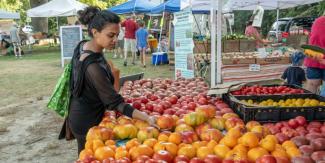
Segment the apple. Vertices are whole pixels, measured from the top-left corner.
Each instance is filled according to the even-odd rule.
[[[132,104],[133,107],[137,109],[140,109],[141,107],[141,103],[138,101],[134,101]]]
[[[191,159],[190,162],[191,163],[205,163],[205,161],[197,157],[195,157]]]
[[[176,109],[172,108],[171,108],[164,110],[164,113],[162,114],[170,115],[174,115],[176,113]]]
[[[157,129],[153,127],[149,126],[150,127],[144,127],[139,130],[137,134],[137,138],[140,142],[144,142],[146,139],[153,138],[158,138],[159,133],[158,129]]]
[[[194,111],[197,105],[195,102],[189,102],[187,106],[188,106],[188,109]]]
[[[170,163],[173,161],[173,157],[168,151],[164,150],[160,150],[153,155],[153,159],[158,160],[162,160],[167,162]]]
[[[143,97],[140,97],[140,99],[141,103],[146,104],[150,101],[145,97],[141,96]]]
[[[204,160],[205,163],[222,163],[222,159],[215,155],[209,155],[205,157]]]
[[[302,116],[298,116],[294,119],[298,122],[299,126],[303,126],[306,125],[306,118]]]
[[[153,105],[154,104],[148,103],[145,105],[145,109],[149,111],[153,111],[154,107]]]
[[[300,125],[299,124],[297,120],[295,119],[290,119],[288,122],[288,123],[290,127],[295,129],[296,128]]]
[[[182,133],[181,131],[182,138],[182,142],[186,144],[191,144],[196,141],[198,141],[198,137],[195,132],[191,131],[183,131]]]
[[[323,134],[325,134],[325,125],[323,125],[320,129]]]
[[[261,157],[256,160],[256,163],[277,163],[276,158],[274,156],[270,155],[265,155]]]
[[[168,101],[172,104],[176,104],[178,100],[178,97],[175,95],[171,96],[168,98]]]
[[[223,162],[221,163],[234,163],[234,160],[232,160],[226,159],[228,160],[223,160]]]
[[[281,144],[287,140],[289,140],[289,137],[282,133],[278,133],[274,136],[276,136],[280,144]]]
[[[155,106],[154,107],[153,111],[159,113],[159,114],[163,114],[164,110],[164,107],[161,105],[159,104]]]
[[[219,109],[228,108],[229,108],[229,105],[223,102],[216,102],[215,105],[217,108],[217,109],[221,110]]]
[[[312,127],[319,128],[323,125],[319,122],[313,121],[309,123],[308,126],[308,127]]]
[[[276,159],[276,163],[290,163],[290,160],[286,159],[288,158],[280,157],[275,157]]]
[[[131,163],[131,160],[129,158],[125,157],[122,158],[117,160],[116,159],[115,163]],[[112,163],[114,162],[109,162]],[[103,161],[102,163],[104,163]]]
[[[200,125],[199,125],[195,128],[195,132],[199,135],[201,135],[201,134],[209,129],[213,128],[212,127],[209,123],[204,123]]]
[[[171,129],[175,126],[175,122],[173,118],[171,117],[173,116],[167,115],[161,115],[163,116],[159,116],[157,119],[157,122],[156,122],[158,126],[162,129]]]
[[[179,155],[175,157],[174,162],[174,163],[178,163],[182,161],[188,163],[190,162],[190,159],[187,157],[183,155]]]

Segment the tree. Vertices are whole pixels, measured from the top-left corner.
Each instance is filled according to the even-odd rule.
[[[34,17],[36,18],[32,18],[32,25],[34,29],[34,31],[38,31],[48,33],[48,18],[44,18]],[[48,2],[48,0],[30,0],[30,4],[31,8],[33,8],[39,6]]]

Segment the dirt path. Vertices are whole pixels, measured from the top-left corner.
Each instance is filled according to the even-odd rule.
[[[59,52],[50,52],[48,53],[43,53],[30,55],[18,60],[13,57],[0,57],[0,163],[18,162],[21,163],[73,163],[77,158],[77,146],[76,141],[72,141],[58,140],[57,138],[63,122],[62,118],[52,111],[45,108],[49,97],[52,91],[62,70],[60,66]],[[174,75],[169,69],[168,65],[157,67],[150,65],[145,69],[140,68],[140,66],[127,67],[123,67],[123,60],[113,60],[125,74],[134,74],[144,71],[148,78],[163,77],[169,77]],[[158,67],[161,73],[153,73]]]
[[[30,100],[17,104],[0,108],[0,162],[4,163],[8,162],[39,163],[71,163],[75,161],[77,157],[76,141],[72,141],[58,140],[57,137],[63,120],[52,112],[45,109],[47,98],[44,99],[38,99]]]

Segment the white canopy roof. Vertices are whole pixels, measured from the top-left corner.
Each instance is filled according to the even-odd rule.
[[[301,5],[310,4],[322,1],[320,0],[229,0],[224,7],[227,9],[234,10],[252,10],[256,9],[256,6],[259,5],[263,7],[266,11],[267,10],[284,9],[294,7]]]
[[[8,11],[2,10],[0,8],[0,19],[20,19],[20,14],[18,13],[6,12]]]
[[[75,0],[51,0],[51,1],[47,3],[40,6],[38,6],[27,11],[27,15],[30,17],[53,17],[68,16],[77,15],[77,11],[84,9],[84,8],[88,6]]]

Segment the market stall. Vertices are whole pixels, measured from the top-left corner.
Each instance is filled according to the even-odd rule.
[[[128,1],[119,5],[117,5],[108,9],[109,10],[117,14],[123,14],[140,13],[149,13],[151,9],[152,8],[159,5],[151,1],[145,0],[131,0],[129,1]]]
[[[166,79],[144,79],[132,82],[126,82],[121,90],[122,94],[126,101],[134,107],[157,117],[157,128],[151,127],[145,122],[126,117],[111,111],[107,111],[100,124],[91,128],[87,133],[85,149],[79,154],[79,162],[95,161],[110,162],[116,161],[125,162],[181,162],[192,162],[196,161],[216,163],[226,161],[256,162],[261,163],[265,160],[288,162],[311,160],[311,162],[323,160],[319,155],[324,148],[323,144],[325,136],[321,122],[325,117],[325,99],[296,86],[288,85],[256,85],[250,84],[233,87],[221,98],[206,95],[208,87],[201,78],[191,79],[183,79],[174,80]],[[310,144],[316,148],[308,150],[305,146]]]
[[[232,10],[252,10],[256,9],[256,6],[260,6],[266,10],[278,10],[277,14],[279,15],[279,10],[293,7],[301,5],[315,3],[320,1],[314,0],[315,1],[295,0],[282,0],[272,1],[264,0],[266,1],[260,0],[254,1],[246,0],[248,1],[236,0],[229,0],[224,6],[224,8],[231,11]],[[212,88],[214,88],[216,83],[217,83],[221,84],[222,83],[223,73],[222,65],[223,65],[221,62],[222,58],[221,56],[221,52],[219,52],[217,56],[217,60],[215,60],[215,55],[212,50],[211,57],[211,84]],[[211,38],[212,38],[216,35],[212,34],[211,34]],[[221,43],[218,47],[222,47]],[[214,40],[210,42],[214,43]],[[216,65],[220,66],[216,68]],[[249,65],[245,66],[249,68]],[[211,46],[212,49],[216,49],[214,48]],[[232,49],[234,48],[230,48],[228,49]],[[258,64],[257,67],[259,67]],[[277,18],[278,20],[278,15]],[[217,63],[214,62],[219,62]],[[218,79],[217,81],[215,80]]]

